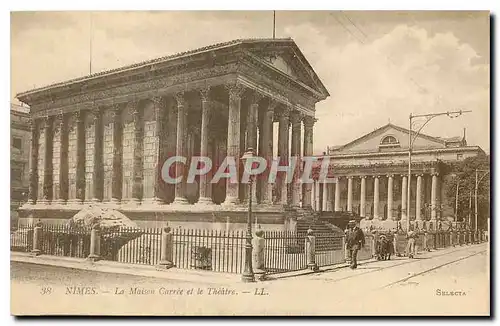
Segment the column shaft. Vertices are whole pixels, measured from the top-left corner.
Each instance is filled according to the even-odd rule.
[[[241,98],[244,88],[241,84],[229,84],[226,85],[229,95],[228,133],[227,140],[227,156],[233,158],[236,163],[236,174],[239,181],[240,171],[240,139],[241,117]],[[226,182],[226,198],[224,203],[230,205],[239,203],[239,183],[232,183],[229,177]]]
[[[278,155],[280,162],[280,166],[288,166],[289,160],[288,161],[289,155],[289,113],[290,113],[289,109],[285,107],[280,114],[279,119],[278,147]],[[281,204],[285,205],[289,205],[288,198],[288,185],[285,171],[280,173],[278,173],[279,188],[279,200]]]
[[[366,176],[362,176],[361,179],[360,199],[360,215],[362,218],[366,217]]]
[[[30,172],[29,181],[29,185],[28,204],[34,205],[37,199],[38,185],[38,153],[39,139],[37,123],[38,121],[32,118],[30,121],[31,139]]]
[[[433,173],[432,176],[431,196],[431,219],[433,220],[437,220],[437,215],[438,217],[437,210],[438,210],[437,203],[437,196],[438,194],[437,189],[438,183],[437,174]]]
[[[86,157],[85,130],[85,116],[87,112],[83,111],[76,112],[75,126],[77,138],[76,149],[77,154],[76,159],[76,203],[82,203],[85,199],[85,161]]]
[[[312,156],[313,152],[313,127],[315,120],[313,117],[308,116],[303,118],[304,132],[304,138],[303,149],[304,157],[308,157]],[[303,202],[302,204],[305,209],[311,206],[311,191],[313,184],[311,183],[303,183]]]
[[[379,176],[375,176],[374,179],[374,192],[373,196],[374,200],[373,217],[375,219],[380,220],[379,211]]]
[[[133,113],[134,138],[133,155],[133,172],[132,195],[131,202],[137,203],[141,201],[142,197],[143,189],[142,185],[143,175],[143,132],[144,130],[142,125],[143,117],[143,110],[140,106],[139,107],[140,103],[136,101],[135,106]]]
[[[401,214],[402,220],[405,220],[407,217],[407,202],[408,180],[406,175],[403,175],[402,178],[402,182],[401,199],[402,197],[401,204]]]
[[[388,178],[388,182],[387,187],[388,185],[387,198],[387,220],[391,219],[392,220],[397,220],[397,216],[395,215],[393,215],[393,175],[389,175]]]
[[[44,169],[43,192],[43,199],[46,203],[50,203],[52,198],[53,190],[53,182],[52,178],[53,172],[52,160],[53,148],[53,137],[52,133],[53,129],[53,117],[47,117],[44,126],[45,130],[44,137],[45,135],[44,143],[45,141],[44,162]]]
[[[209,129],[210,111],[209,88],[205,88],[200,90],[201,102],[202,113],[201,114],[201,132],[200,157],[209,157]],[[199,198],[198,203],[203,204],[212,204],[212,199],[209,193],[210,181],[207,174],[205,174],[200,176],[199,183]]]
[[[177,129],[176,154],[177,156],[186,157],[186,143],[185,134],[187,113],[186,109],[185,104],[184,92],[178,92],[175,96],[177,103]],[[179,204],[188,204],[187,200],[185,196],[186,182],[186,178],[185,173],[186,168],[184,164],[180,162],[176,162],[175,169],[176,173],[176,177],[182,176],[182,181],[175,185],[175,196],[174,203]]]
[[[298,207],[300,203],[300,184],[298,179],[300,175],[300,166],[301,141],[301,120],[302,118],[299,112],[295,111],[291,114],[292,129],[291,150],[291,156],[297,158],[297,164],[295,168],[292,182],[290,188],[292,192],[291,197],[292,201],[291,203],[293,207]]]
[[[112,111],[113,127],[113,152],[112,173],[112,177],[111,202],[118,203],[122,200],[122,184],[123,180],[122,171],[122,158],[123,152],[122,141],[123,137],[122,112],[122,106],[118,105],[113,107]]]
[[[96,108],[93,113],[94,119],[94,130],[95,134],[94,141],[94,155],[93,178],[93,201],[98,202],[103,200],[104,175],[103,150],[103,143],[104,139],[103,134],[103,112],[98,108]]]
[[[267,167],[266,172],[263,179],[261,183],[261,203],[266,204],[272,204],[272,194],[273,184],[268,182],[269,173],[272,162],[273,156],[273,134],[274,114],[274,110],[277,104],[277,102],[269,98],[269,103],[265,114],[263,118],[262,132],[261,137],[263,138],[262,143],[263,143],[262,152],[258,154],[267,160]]]
[[[348,179],[348,190],[347,197],[347,210],[348,212],[352,212],[353,192],[352,194],[353,188],[353,180],[351,176],[349,176]]]
[[[417,175],[416,194],[416,215],[415,213],[416,219],[418,221],[422,220],[421,213],[421,207],[422,187],[422,175]]]
[[[337,212],[341,210],[340,201],[340,184],[341,178],[339,177],[336,178],[335,191],[334,206],[334,210]]]

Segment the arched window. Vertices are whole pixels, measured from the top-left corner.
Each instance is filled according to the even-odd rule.
[[[382,145],[390,145],[399,144],[398,140],[393,136],[387,136],[383,138],[381,142]]]

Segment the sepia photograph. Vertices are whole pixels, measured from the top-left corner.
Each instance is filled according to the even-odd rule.
[[[493,21],[490,11],[359,11],[351,10],[285,11],[10,11],[10,311],[13,316],[477,316],[490,317],[490,216],[491,212],[490,83],[490,28]]]

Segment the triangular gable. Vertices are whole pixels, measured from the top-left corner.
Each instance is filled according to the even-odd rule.
[[[394,148],[408,148],[408,129],[403,128],[390,123],[386,125],[360,137],[338,148],[330,150],[335,153],[351,152],[378,151],[381,147],[380,145],[384,138],[390,136],[394,137],[397,141],[399,146],[394,146]],[[414,141],[414,148],[441,148],[445,147],[445,142],[441,139],[420,133]],[[412,137],[415,137],[416,132],[412,130]]]
[[[317,75],[296,44],[292,39],[281,39],[277,40],[268,40],[254,41],[250,40],[244,41],[246,49],[252,54],[271,66],[309,87],[317,92],[326,98],[330,95],[326,88]]]

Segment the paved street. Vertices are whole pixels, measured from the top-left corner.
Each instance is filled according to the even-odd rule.
[[[489,314],[489,273],[487,245],[483,244],[446,249],[423,254],[412,260],[401,258],[390,261],[364,263],[355,271],[345,268],[252,284],[239,284],[217,286],[200,283],[177,282],[153,278],[102,273],[28,264],[12,263],[12,312],[29,311],[33,313],[70,313],[74,312],[128,314],[260,314],[309,314],[332,315],[414,314],[419,312],[429,314]],[[50,288],[50,293],[41,294],[44,290]],[[74,287],[90,287],[83,290]]]

